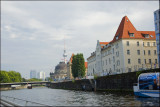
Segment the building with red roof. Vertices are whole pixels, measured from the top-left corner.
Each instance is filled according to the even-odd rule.
[[[124,16],[121,21],[118,28],[112,41],[108,42],[99,42],[99,39],[97,42],[96,48],[95,52],[94,52],[90,54],[92,55],[87,58],[88,64],[88,74],[86,75],[91,76],[96,75],[101,76],[109,74],[116,74],[136,71],[144,69],[156,68],[158,67],[157,60],[157,55],[156,50],[157,52],[156,45],[156,40],[155,31],[137,31],[137,30],[133,25],[127,16]]]

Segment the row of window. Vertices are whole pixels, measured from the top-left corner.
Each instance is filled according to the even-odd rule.
[[[151,46],[152,43],[152,46],[156,46],[156,42],[147,42],[147,45],[145,45],[144,41],[143,44],[143,46],[147,46]],[[126,41],[126,45],[129,46],[130,45],[129,41]],[[140,46],[140,44],[138,40],[137,42],[137,46]]]
[[[130,50],[127,50],[127,55],[130,55]],[[137,55],[140,55],[140,50],[137,50]],[[149,49],[148,51],[148,55],[151,55],[151,51]],[[155,49],[154,51],[154,55],[157,55],[157,51]],[[146,55],[146,51],[144,49],[144,55]]]
[[[128,59],[128,64],[131,64],[131,59]],[[138,64],[141,64],[141,59],[138,59]],[[153,63],[152,62],[150,58],[149,60],[149,64]],[[145,65],[147,62],[145,58],[144,61]],[[157,64],[157,59],[155,59],[155,63]]]

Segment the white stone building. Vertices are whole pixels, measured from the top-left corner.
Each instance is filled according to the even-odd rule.
[[[101,42],[97,41],[96,50],[95,52],[91,53],[91,56],[87,58],[88,64],[88,71],[87,75],[90,76],[96,75],[99,76],[116,74],[136,71],[144,69],[157,68],[158,66],[157,55],[156,50],[157,52],[156,45],[156,40],[155,31],[137,31],[130,21],[126,15],[122,20],[112,41],[108,42]]]
[[[45,72],[41,71],[40,73],[39,71],[37,75],[39,79],[45,80]]]

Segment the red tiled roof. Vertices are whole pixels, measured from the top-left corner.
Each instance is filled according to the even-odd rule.
[[[101,44],[104,44],[105,45],[109,43],[110,42],[99,42],[101,46]]]
[[[118,39],[117,40],[121,39],[122,38],[126,38],[141,39],[156,39],[155,32],[156,31],[137,31],[136,29],[128,18],[127,16],[124,16],[122,19],[120,24],[114,37],[112,41],[113,42],[115,42],[116,40],[117,35],[118,37]],[[154,36],[152,37],[146,38],[142,35],[144,34],[148,34]],[[129,34],[130,33],[134,33],[134,37],[130,37]]]
[[[88,66],[88,62],[85,62],[85,68],[89,67]]]
[[[72,55],[70,59],[71,64],[73,59],[74,54],[72,52]]]

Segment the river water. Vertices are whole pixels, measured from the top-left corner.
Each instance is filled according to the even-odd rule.
[[[93,92],[77,91],[71,90],[53,89],[45,87],[37,87],[35,88],[29,89],[11,90],[5,91],[1,91],[1,97],[10,101],[14,101],[16,103],[20,105],[25,105],[26,103],[27,102],[17,100],[15,99],[3,97],[4,96],[14,97],[17,98],[31,101],[52,106],[159,106],[159,99],[157,98],[135,98],[134,96],[128,95],[110,94],[103,92]],[[27,106],[34,106],[34,104],[29,102],[28,101]]]

